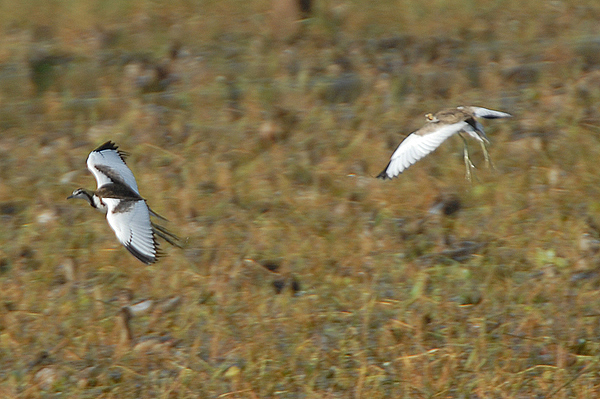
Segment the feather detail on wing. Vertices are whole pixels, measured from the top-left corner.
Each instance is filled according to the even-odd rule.
[[[97,181],[98,188],[109,183],[122,183],[128,186],[139,195],[137,183],[133,174],[124,161],[124,153],[117,150],[118,147],[113,143],[109,141],[96,149],[89,154],[87,161],[87,167],[94,176]]]
[[[145,200],[129,200],[125,201],[117,199],[105,198],[104,201],[108,207],[107,220],[118,239],[134,256],[144,263],[151,264],[157,261],[158,251],[158,244],[155,238],[153,225],[150,220],[150,212]]]
[[[422,135],[417,131],[406,137],[400,144],[393,154],[388,165],[377,177],[385,179],[396,177],[405,170],[416,162],[432,152],[448,138],[454,134],[464,129],[468,124],[463,121],[456,123],[442,126],[437,129]]]

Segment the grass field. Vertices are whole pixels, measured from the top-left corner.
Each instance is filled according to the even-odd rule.
[[[304,21],[292,1],[18,1],[0,3],[0,398],[591,398],[600,396],[600,173],[600,3],[594,0],[540,2],[498,1],[317,1]],[[130,154],[128,162],[149,205],[170,220],[165,226],[185,240],[184,249],[163,246],[167,255],[156,265],[144,266],[119,245],[103,216],[82,202],[65,201],[75,187],[96,188],[84,163],[89,151],[110,139]],[[484,121],[495,169],[487,169],[477,142],[469,142],[476,169],[472,184],[465,180],[461,140],[454,137],[392,182],[375,179],[402,138],[423,124],[425,113],[460,105],[476,105],[512,113],[513,119]]]

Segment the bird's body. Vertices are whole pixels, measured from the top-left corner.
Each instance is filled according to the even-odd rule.
[[[90,153],[87,160],[87,166],[96,179],[98,188],[95,192],[80,188],[75,190],[67,199],[76,198],[84,199],[93,207],[105,213],[108,222],[120,242],[138,259],[144,263],[151,264],[157,261],[160,255],[159,246],[155,236],[163,238],[172,245],[177,245],[178,238],[160,226],[151,221],[150,216],[159,216],[149,208],[144,198],[140,195],[135,178],[125,162],[126,153],[118,150],[118,146],[112,142],[108,141]]]
[[[448,138],[453,135],[463,131],[480,142],[487,162],[490,162],[485,144],[489,142],[481,124],[474,118],[479,117],[490,119],[511,117],[511,114],[479,107],[468,107],[447,108],[434,114],[426,114],[427,123],[422,127],[409,135],[402,141],[393,154],[386,168],[376,177],[384,179],[390,179],[396,177],[413,164],[435,150],[440,145]],[[469,157],[465,139],[461,136],[465,142],[464,153],[465,162],[467,169],[467,178],[470,179],[470,170],[473,166]]]

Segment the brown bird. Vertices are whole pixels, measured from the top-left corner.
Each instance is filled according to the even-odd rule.
[[[396,177],[405,170],[416,162],[432,152],[451,136],[458,133],[464,143],[464,158],[466,169],[466,178],[471,181],[471,170],[474,166],[470,159],[466,140],[461,132],[465,133],[479,141],[483,150],[486,163],[491,166],[491,162],[486,145],[489,141],[481,124],[474,118],[479,117],[490,119],[512,117],[507,113],[479,107],[467,106],[458,106],[460,107],[441,110],[434,115],[426,114],[427,123],[421,128],[410,134],[402,141],[393,154],[390,161],[386,167],[377,177],[383,179],[390,179]]]

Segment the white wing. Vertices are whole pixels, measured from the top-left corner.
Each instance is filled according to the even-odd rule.
[[[124,201],[119,199],[109,198],[102,198],[108,208],[107,217],[107,221],[115,233],[119,241],[137,258],[144,263],[151,264],[157,261],[157,243],[154,236],[150,216],[149,208],[144,200],[132,200]]]
[[[123,160],[120,154],[117,150],[117,146],[111,142],[107,142],[89,154],[87,161],[87,167],[94,176],[97,181],[98,188],[106,184],[114,182],[115,180],[120,181],[129,187],[138,194],[139,193],[135,177]]]
[[[502,118],[512,117],[512,115],[504,112],[492,110],[481,107],[476,107],[472,106],[470,107],[466,107],[471,110],[476,117],[481,117],[489,119],[493,119]]]
[[[468,125],[465,121],[442,126],[437,130],[431,132],[424,135],[417,134],[417,132],[412,133],[403,140],[393,154],[389,163],[385,170],[378,177],[383,177],[392,178],[397,176],[416,162],[432,152],[448,138],[454,134],[460,131]]]

